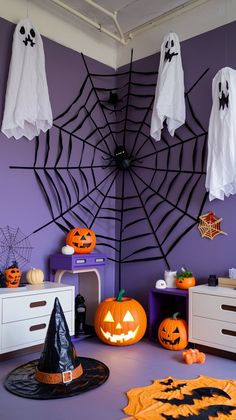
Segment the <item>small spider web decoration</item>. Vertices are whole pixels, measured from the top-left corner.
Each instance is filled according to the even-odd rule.
[[[216,235],[222,234],[227,235],[227,233],[223,232],[221,229],[220,224],[223,218],[219,218],[211,211],[199,217],[200,222],[199,220],[198,228],[202,237],[205,237],[211,239],[212,241]]]
[[[30,262],[32,248],[29,241],[27,236],[18,228],[14,228],[7,226],[0,229],[0,265],[1,269],[5,269],[11,265],[15,260],[20,268],[26,264]]]

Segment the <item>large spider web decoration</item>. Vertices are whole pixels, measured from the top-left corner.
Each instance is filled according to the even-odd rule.
[[[30,262],[32,248],[29,241],[28,237],[18,228],[13,228],[9,226],[0,228],[0,264],[1,270],[5,269],[11,265],[15,260],[20,268],[21,268],[26,264]]]
[[[128,70],[115,74],[96,74],[90,72],[85,57],[82,55],[87,74],[73,103],[55,118],[52,129],[36,138],[34,165],[24,168],[33,171],[42,190],[50,211],[50,221],[34,230],[33,234],[53,223],[65,232],[76,226],[96,227],[97,246],[105,247],[109,259],[118,263],[121,274],[121,264],[141,261],[162,260],[169,269],[168,256],[181,239],[196,225],[205,203],[207,195],[204,185],[205,179],[205,165],[207,132],[197,117],[192,106],[191,94],[210,69],[206,69],[186,92],[187,120],[184,127],[179,129],[173,138],[164,129],[161,141],[156,143],[150,136],[150,123],[157,76],[157,72],[138,71],[133,68],[132,55]],[[108,233],[107,226],[113,222],[115,226]],[[56,143],[58,150],[55,156]]]

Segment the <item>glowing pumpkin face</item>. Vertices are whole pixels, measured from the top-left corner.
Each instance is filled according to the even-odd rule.
[[[83,254],[92,252],[96,245],[96,238],[95,233],[91,230],[87,228],[75,228],[71,230],[70,231],[66,237],[66,244],[69,245],[74,248],[75,253]]]
[[[145,333],[147,324],[146,314],[141,304],[134,299],[121,297],[125,290],[122,290],[117,299],[113,297],[112,298],[108,298],[101,303],[98,307],[95,318],[95,331],[100,339],[107,344],[118,346],[130,345],[139,341]]]
[[[158,329],[158,338],[161,345],[166,348],[170,350],[181,350],[185,348],[188,344],[187,331],[187,325],[184,319],[177,319],[177,313],[170,318],[167,318],[162,321]]]
[[[5,281],[6,287],[11,288],[15,288],[19,286],[22,274],[22,273],[18,267],[17,264],[13,264],[13,265],[4,271],[5,275]]]

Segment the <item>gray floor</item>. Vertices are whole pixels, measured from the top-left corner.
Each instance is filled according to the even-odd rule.
[[[121,409],[128,403],[125,392],[132,388],[141,386],[150,385],[152,380],[172,376],[179,379],[195,378],[199,375],[205,375],[218,378],[236,379],[236,362],[228,359],[207,354],[206,364],[202,365],[196,364],[189,366],[181,361],[181,352],[175,352],[164,349],[158,345],[145,339],[135,345],[124,347],[114,347],[103,344],[96,338],[90,338],[76,343],[78,355],[97,359],[102,361],[110,368],[110,376],[107,382],[98,388],[72,398],[42,401],[26,399],[15,396],[6,391],[3,385],[6,375],[14,368],[24,363],[39,357],[40,352],[35,352],[11,355],[7,360],[0,360],[0,375],[1,379],[0,398],[0,420],[7,420],[73,420],[120,420],[126,418]]]

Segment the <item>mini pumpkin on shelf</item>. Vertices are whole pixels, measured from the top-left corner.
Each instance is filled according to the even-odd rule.
[[[42,284],[44,280],[44,273],[41,269],[37,268],[32,268],[26,272],[26,277],[27,283],[32,284]]]
[[[185,269],[187,268],[182,268],[181,270],[177,272],[176,277],[176,287],[180,289],[189,289],[190,287],[194,287],[196,284],[196,280],[194,276],[193,275],[192,271]]]
[[[4,269],[5,279],[5,284],[7,288],[15,288],[19,287],[20,282],[22,274],[21,270],[20,270],[16,261],[13,261],[13,264],[5,270]]]
[[[68,233],[66,237],[66,244],[74,248],[74,252],[80,254],[91,253],[95,247],[96,245],[96,236],[95,234],[91,229],[87,228],[81,228],[78,227],[71,229]]]

